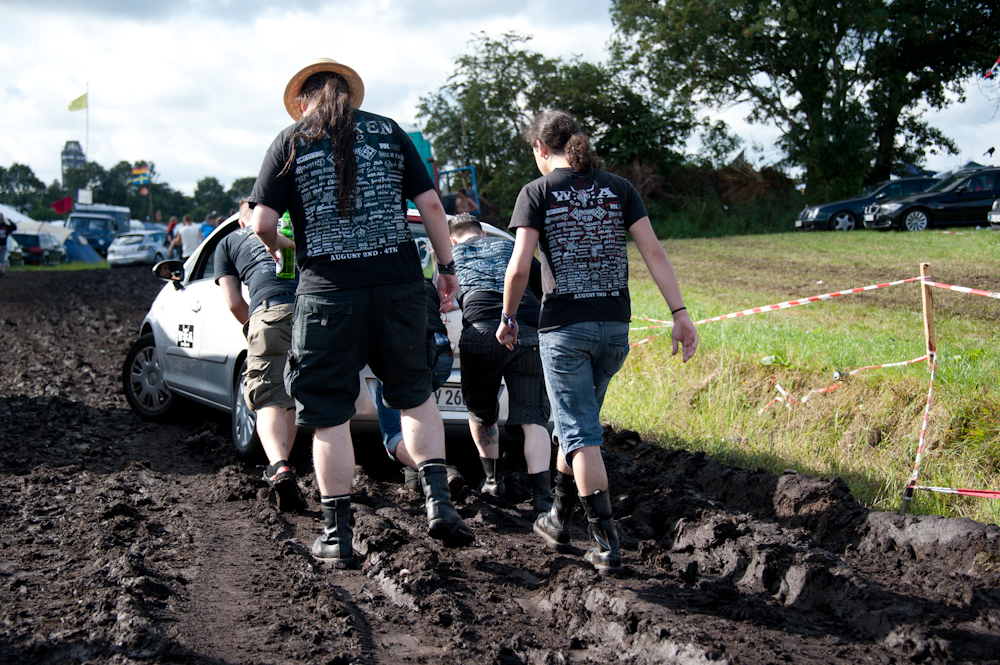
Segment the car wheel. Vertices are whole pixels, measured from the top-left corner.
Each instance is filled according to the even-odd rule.
[[[43,253],[42,258],[40,262],[42,266],[47,267],[52,265],[51,259],[48,253]]]
[[[175,405],[177,398],[169,389],[164,381],[156,352],[154,334],[147,334],[142,336],[133,344],[126,357],[123,368],[122,379],[125,396],[132,410],[142,418],[156,421],[164,419],[171,411]]]
[[[909,231],[923,231],[930,227],[930,221],[926,211],[919,209],[915,209],[906,212],[903,221],[904,228]]]
[[[164,260],[164,256],[162,254],[158,253],[157,253],[154,258],[153,266],[159,263]]]
[[[832,231],[853,231],[857,226],[857,218],[855,214],[850,211],[840,211],[831,216],[828,227]]]
[[[245,382],[244,375],[247,365],[245,358],[233,387],[232,432],[232,439],[238,456],[242,461],[254,463],[264,461],[266,457],[256,431],[256,413],[251,410],[244,397],[244,390]]]

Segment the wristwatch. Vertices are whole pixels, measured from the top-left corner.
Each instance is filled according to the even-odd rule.
[[[447,264],[438,264],[437,266],[439,274],[446,275],[455,275],[456,273],[455,261],[453,260]]]

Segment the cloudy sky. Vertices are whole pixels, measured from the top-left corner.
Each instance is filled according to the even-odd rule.
[[[160,179],[191,195],[199,178],[215,176],[227,187],[235,178],[256,175],[266,146],[289,121],[280,97],[291,74],[318,57],[331,57],[356,68],[366,84],[365,109],[394,118],[409,129],[414,122],[419,98],[437,90],[454,70],[454,58],[469,51],[468,40],[481,31],[494,38],[509,30],[534,36],[529,47],[550,57],[581,56],[588,61],[604,61],[612,29],[607,0],[577,0],[569,12],[559,0],[468,0],[461,2],[394,0],[286,0],[277,3],[258,0],[176,0],[164,3],[135,0],[0,0],[0,165],[27,163],[46,184],[60,177],[60,153],[67,139],[88,143],[88,158],[108,168],[121,161],[149,160],[155,163]],[[993,144],[1000,148],[1000,93],[994,86],[985,93],[970,86],[967,102],[929,117],[934,125],[959,142],[961,157],[931,157],[928,167],[940,170],[969,159],[1000,164],[1000,152],[992,161],[981,154]],[[742,123],[743,109],[730,109],[721,114],[748,145],[761,147],[752,153],[758,163],[777,159],[774,130]],[[84,111],[68,112],[68,103],[89,90],[89,139]]]

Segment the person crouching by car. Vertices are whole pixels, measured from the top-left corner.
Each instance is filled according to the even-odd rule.
[[[284,371],[290,347],[295,295],[298,280],[278,278],[274,260],[249,225],[252,209],[247,199],[240,201],[240,229],[228,235],[219,243],[214,255],[215,282],[222,288],[227,307],[244,327],[248,345],[247,368],[245,375],[245,398],[251,409],[256,412],[256,430],[269,462],[262,477],[275,492],[278,509],[284,512],[296,511],[306,507],[295,474],[288,461],[297,432],[294,405],[284,386]],[[250,298],[249,305],[243,297],[241,283],[246,284]]]

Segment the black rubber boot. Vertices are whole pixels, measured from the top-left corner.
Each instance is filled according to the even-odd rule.
[[[603,490],[591,495],[581,497],[589,523],[589,530],[597,546],[589,549],[584,556],[585,560],[591,563],[602,574],[613,574],[622,572],[620,548],[617,530],[613,518],[608,490]]]
[[[353,568],[357,564],[353,554],[353,531],[350,525],[351,507],[350,495],[321,497],[321,502],[324,521],[324,533],[314,543],[312,550],[313,556],[319,560],[331,563],[339,568]]]
[[[550,470],[528,475],[532,490],[533,498],[533,509],[535,513],[547,513],[552,507],[554,502],[552,492]]]
[[[497,459],[495,459],[480,457],[480,458],[486,477],[479,487],[481,493],[488,494],[495,497],[504,498],[506,493],[504,478],[506,452]]]
[[[453,506],[448,485],[448,469],[444,460],[429,460],[418,466],[418,473],[424,495],[430,536],[443,542],[449,546],[463,546],[474,542],[474,535]]]
[[[567,552],[571,549],[570,540],[570,527],[578,496],[574,476],[557,471],[553,505],[548,512],[538,515],[534,523],[533,530],[542,537],[549,548],[560,552]]]

